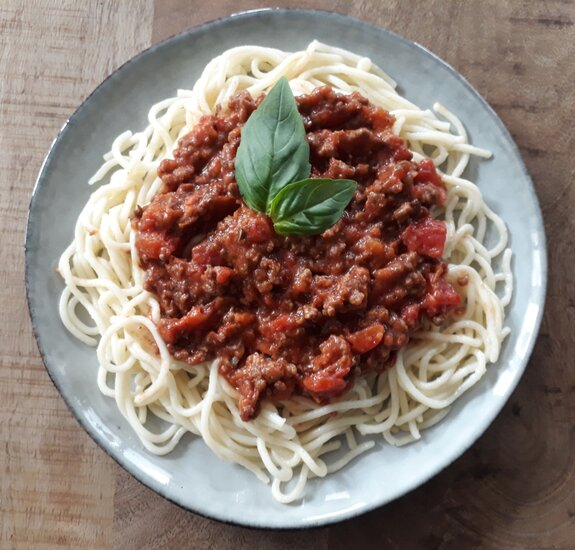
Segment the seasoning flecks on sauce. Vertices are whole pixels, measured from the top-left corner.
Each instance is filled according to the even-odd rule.
[[[146,276],[146,288],[157,295],[161,306],[160,333],[173,357],[190,364],[220,358],[219,372],[241,393],[239,408],[244,421],[256,416],[261,398],[285,399],[294,393],[306,395],[321,403],[342,394],[353,382],[354,378],[369,370],[381,371],[393,364],[397,350],[406,345],[424,317],[438,323],[460,303],[460,297],[445,279],[446,263],[441,259],[446,236],[445,224],[431,217],[429,208],[445,203],[446,190],[431,161],[414,162],[403,140],[392,132],[393,116],[374,106],[359,94],[337,95],[330,87],[323,87],[296,99],[307,133],[313,177],[354,179],[360,185],[340,221],[320,235],[308,237],[284,237],[276,234],[267,215],[250,210],[241,199],[234,176],[234,162],[242,126],[259,103],[244,92],[233,97],[225,114],[204,116],[190,133],[181,139],[172,159],[162,161],[158,173],[164,183],[164,190],[134,216],[133,223],[137,231],[136,245]]]

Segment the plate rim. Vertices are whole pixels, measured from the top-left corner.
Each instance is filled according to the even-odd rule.
[[[90,92],[64,123],[53,140],[41,165],[32,192],[27,213],[24,249],[25,261],[25,281],[26,299],[34,337],[44,366],[52,382],[72,415],[97,446],[140,483],[150,490],[182,509],[208,519],[235,526],[267,530],[310,530],[349,520],[386,505],[420,487],[461,457],[488,429],[508,401],[522,377],[528,364],[539,333],[545,308],[548,278],[548,260],[547,241],[541,208],[533,182],[516,142],[499,116],[483,97],[457,69],[424,46],[389,29],[351,16],[328,10],[299,8],[266,7],[236,12],[201,23],[153,44],[134,55],[111,72]],[[235,521],[216,514],[207,513],[171,496],[168,491],[149,485],[136,467],[112,453],[95,428],[78,414],[53,374],[47,353],[40,339],[34,305],[30,296],[30,265],[32,252],[29,245],[29,239],[34,223],[32,215],[38,196],[37,191],[46,178],[46,170],[56,153],[60,142],[94,95],[105,85],[128,66],[153,53],[168,43],[182,39],[199,31],[230,21],[276,13],[296,13],[353,22],[353,24],[392,36],[395,40],[432,58],[463,84],[467,91],[479,101],[498,128],[516,156],[532,203],[538,232],[542,238],[539,246],[541,251],[540,264],[541,286],[532,288],[530,296],[540,305],[525,350],[524,358],[515,378],[506,388],[506,393],[489,414],[483,417],[484,427],[478,434],[460,446],[458,454],[391,499],[380,498],[375,504],[365,504],[349,513],[344,513],[317,521],[293,524],[272,525],[250,521]]]

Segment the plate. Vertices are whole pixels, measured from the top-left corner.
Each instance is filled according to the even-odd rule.
[[[26,243],[26,284],[30,311],[38,345],[49,374],[74,415],[96,442],[140,481],[168,499],[192,511],[222,521],[254,527],[293,528],[324,525],[355,516],[382,505],[414,489],[460,456],[486,429],[504,405],[520,378],[533,346],[542,315],[546,283],[545,237],[535,190],[514,143],[501,121],[476,91],[454,69],[422,47],[381,28],[333,13],[303,10],[268,9],[238,14],[202,25],[148,49],[125,64],[100,85],[70,118],[55,140],[38,177],[29,212]],[[402,449],[378,442],[375,448],[329,478],[309,482],[306,499],[294,505],[282,505],[274,501],[269,488],[240,467],[217,459],[199,438],[188,435],[171,455],[160,457],[147,453],[118,411],[114,401],[101,395],[96,386],[96,352],[73,338],[58,319],[58,300],[63,284],[56,272],[57,259],[70,241],[77,216],[93,190],[86,183],[100,165],[114,138],[126,129],[136,131],[146,126],[149,106],[164,98],[173,96],[178,88],[191,88],[208,61],[228,48],[243,44],[270,46],[290,51],[303,48],[314,38],[369,57],[399,82],[399,92],[423,108],[438,100],[462,118],[473,144],[493,151],[492,161],[471,161],[468,174],[483,190],[487,203],[507,222],[513,252],[514,298],[507,311],[511,334],[505,341],[499,363],[490,367],[481,382],[457,401],[447,419],[425,432],[421,440]]]

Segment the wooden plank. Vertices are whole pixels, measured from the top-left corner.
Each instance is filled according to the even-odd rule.
[[[306,532],[255,531],[223,525],[183,511],[142,486],[99,450],[73,419],[45,373],[32,338],[23,289],[23,232],[29,196],[37,171],[53,137],[74,108],[112,70],[147,45],[205,21],[262,5],[254,0],[194,2],[180,0],[138,0],[77,3],[70,0],[3,0],[0,6],[0,174],[0,238],[3,260],[0,270],[0,306],[4,319],[0,352],[0,468],[0,548],[162,548],[406,548],[569,548],[575,535],[575,479],[573,475],[575,398],[575,373],[572,368],[575,285],[571,275],[575,205],[572,121],[575,117],[575,64],[575,2],[556,0],[538,3],[513,1],[458,2],[454,0],[334,0],[277,0],[274,5],[337,10],[388,28],[423,44],[452,64],[486,97],[510,129],[532,174],[543,209],[550,246],[549,299],[543,329],[525,377],[500,416],[475,446],[445,471],[419,489],[388,506],[337,526]]]
[[[30,195],[38,170],[52,140],[69,115],[100,81],[119,65],[151,42],[152,2],[121,2],[27,1],[3,0],[0,7],[0,171],[3,176],[0,191],[0,236],[3,262],[0,271],[0,310],[3,316],[0,361],[0,437],[3,451],[0,455],[0,548],[15,548],[109,548],[112,531],[115,464],[91,440],[75,421],[50,381],[38,355],[27,313],[23,279],[23,255],[24,227]]]
[[[310,531],[280,531],[247,529],[217,522],[186,511],[167,501],[149,489],[135,481],[133,477],[119,468],[116,479],[117,487],[116,494],[112,546],[116,550],[171,548],[255,550],[279,550],[324,550],[327,546],[327,528]]]

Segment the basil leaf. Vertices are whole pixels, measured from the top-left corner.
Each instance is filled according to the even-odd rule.
[[[351,180],[313,179],[305,179],[285,186],[273,199],[270,210],[270,215],[274,222],[274,228],[277,233],[283,235],[312,235],[321,233],[333,225],[339,220],[354,194],[358,184]]]
[[[286,78],[282,77],[267,95],[259,106],[251,115],[242,129],[240,142],[235,161],[235,177],[244,200],[251,209],[263,212],[268,212],[272,200],[283,187],[292,182],[308,177],[310,173],[309,150],[302,118],[298,111],[296,102]]]

